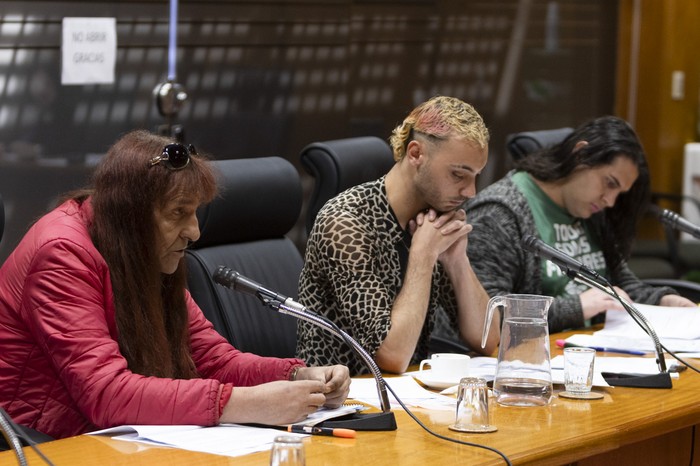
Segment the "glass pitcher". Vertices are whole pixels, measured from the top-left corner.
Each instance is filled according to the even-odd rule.
[[[553,300],[553,297],[521,294],[495,296],[489,300],[482,339],[482,347],[484,347],[489,332],[494,310],[498,307],[503,307],[501,333],[496,372],[492,388],[498,404],[514,406],[544,406],[550,402],[552,394],[552,385],[550,359],[550,346],[547,320],[548,310]]]

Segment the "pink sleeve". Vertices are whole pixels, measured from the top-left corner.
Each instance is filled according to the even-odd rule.
[[[21,311],[37,344],[50,360],[53,373],[59,374],[61,386],[55,390],[65,390],[86,418],[99,428],[125,424],[184,424],[213,425],[218,422],[219,381],[202,379],[178,380],[142,376],[129,371],[114,335],[114,316],[113,299],[108,269],[102,258],[87,247],[74,241],[58,240],[40,246],[27,274]]]
[[[205,317],[188,292],[186,298],[190,315],[191,343],[193,359],[201,377],[216,379],[226,383],[231,383],[235,386],[251,386],[278,380],[288,380],[292,370],[297,366],[306,366],[302,360],[294,358],[284,358],[264,357],[249,353],[242,352],[236,349],[214,330],[212,325]]]
[[[223,411],[225,406],[228,402],[232,394],[233,385],[229,383],[220,385],[219,406],[219,419],[223,413]]]

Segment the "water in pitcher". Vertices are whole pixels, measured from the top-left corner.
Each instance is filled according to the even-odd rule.
[[[552,386],[551,382],[540,379],[506,378],[502,378],[494,382],[493,390],[497,397],[499,404],[514,406],[543,406],[547,405],[552,395]]]

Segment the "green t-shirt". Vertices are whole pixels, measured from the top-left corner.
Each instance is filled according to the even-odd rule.
[[[513,180],[518,189],[522,192],[526,199],[534,218],[536,227],[540,238],[543,242],[568,255],[605,277],[606,267],[603,253],[595,236],[591,231],[589,225],[582,219],[573,217],[563,208],[557,205],[532,179],[530,175],[525,172],[518,172],[513,175]],[[551,262],[543,259],[541,265],[543,294],[558,297],[569,295],[578,295],[589,287],[576,282],[568,277],[558,266]]]

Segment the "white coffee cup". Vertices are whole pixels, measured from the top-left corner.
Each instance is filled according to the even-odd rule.
[[[419,371],[424,371],[424,366],[429,366],[431,371],[431,377],[442,380],[450,380],[454,379],[458,381],[469,374],[470,357],[468,355],[453,353],[436,353],[431,355],[431,358],[422,360],[419,367]]]

